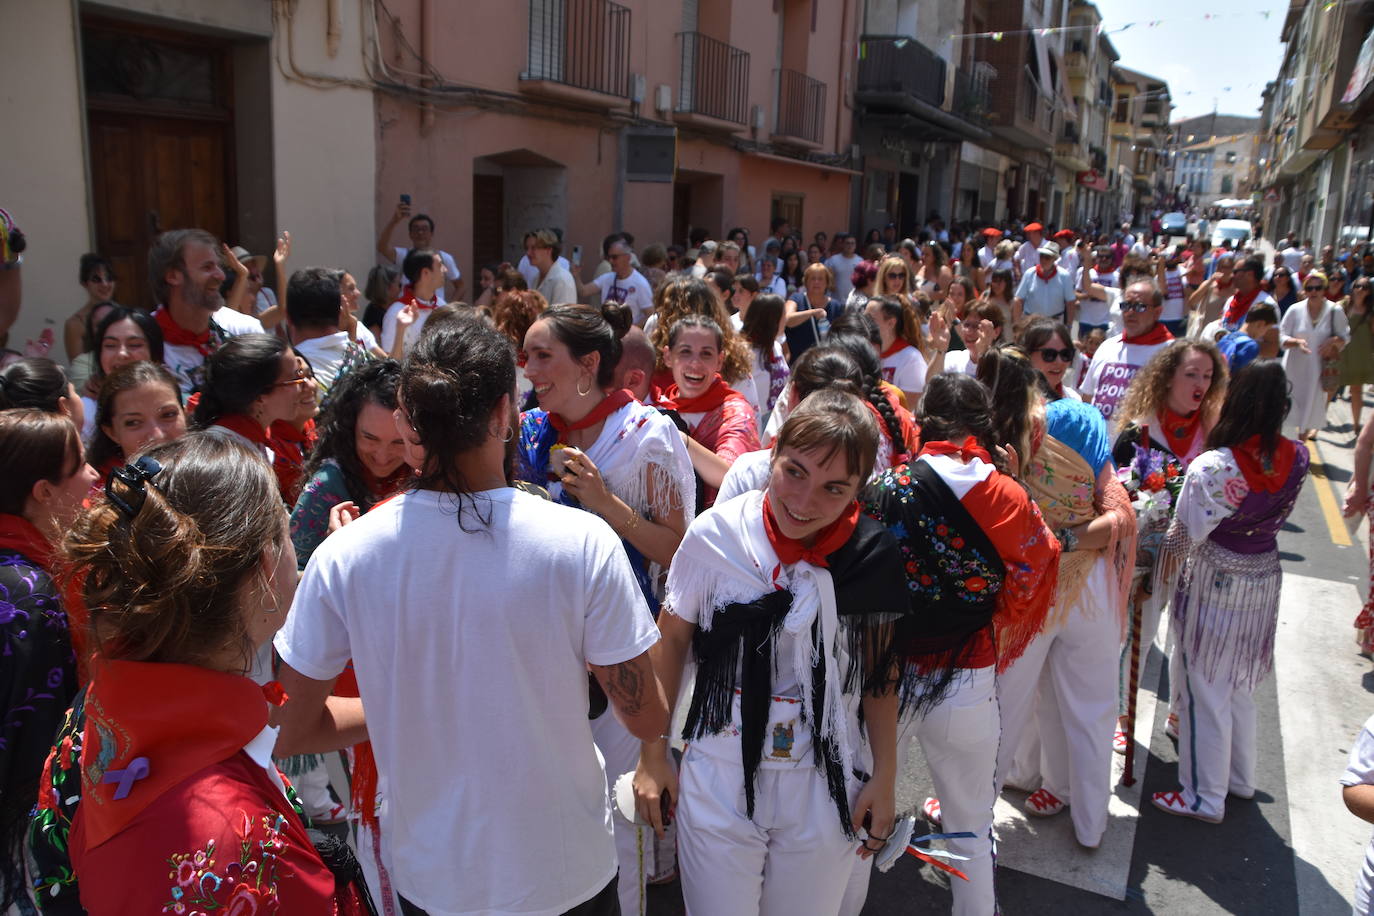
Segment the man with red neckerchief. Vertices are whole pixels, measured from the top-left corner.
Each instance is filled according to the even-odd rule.
[[[1046,317],[1072,325],[1076,319],[1078,298],[1072,275],[1058,264],[1060,249],[1055,242],[1045,242],[1037,249],[1038,265],[1033,265],[1023,274],[1012,302],[1012,325],[1019,327],[1023,320],[1023,314]]]
[[[1251,307],[1258,304],[1266,304],[1278,309],[1277,303],[1261,286],[1264,271],[1262,258],[1252,257],[1244,260],[1234,269],[1234,292],[1226,301],[1219,316],[1204,327],[1201,334],[1204,340],[1215,341],[1224,334],[1240,329]]]
[[[1163,293],[1152,279],[1139,279],[1130,283],[1123,292],[1120,305],[1125,333],[1106,339],[1098,349],[1089,367],[1080,392],[1084,399],[1094,404],[1109,421],[1137,372],[1164,346],[1175,338],[1159,321],[1163,306]]]
[[[159,306],[153,316],[162,330],[164,341],[164,364],[176,376],[183,396],[190,395],[203,382],[203,367],[207,356],[230,338],[249,333],[264,333],[264,328],[257,319],[225,307],[220,287],[225,277],[218,252],[220,245],[213,235],[199,228],[165,231],[154,242],[149,252],[149,274]]]
[[[380,338],[381,347],[395,358],[401,358],[416,342],[427,319],[438,304],[437,293],[444,284],[447,270],[440,255],[432,249],[416,249],[406,255],[401,267],[405,280],[400,298],[391,304],[384,316]],[[398,335],[402,342],[398,353]],[[408,324],[406,318],[411,318]]]

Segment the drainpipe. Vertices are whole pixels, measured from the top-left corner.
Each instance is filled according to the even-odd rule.
[[[842,0],[842,26],[840,32],[842,39],[839,45],[837,80],[835,99],[836,108],[835,125],[835,153],[841,153],[840,144],[842,117],[845,109],[846,97],[845,88],[848,83],[846,71],[846,54],[850,44],[848,29],[850,6],[849,0]]]
[[[427,72],[432,68],[433,44],[433,33],[436,23],[434,15],[433,0],[420,0],[420,47],[422,71]],[[421,106],[421,135],[428,135],[432,129],[436,118],[432,101],[424,101]],[[428,88],[433,85],[433,80],[427,75],[422,81],[422,86]]]

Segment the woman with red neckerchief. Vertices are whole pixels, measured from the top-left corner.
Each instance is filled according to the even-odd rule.
[[[270,430],[276,421],[290,421],[297,415],[304,391],[314,391],[314,381],[299,368],[296,356],[283,341],[270,335],[248,334],[230,340],[208,357],[204,384],[193,417],[196,428],[216,428],[246,444],[271,464],[275,464],[275,454],[270,445]],[[286,488],[281,488],[284,503],[295,505]]]
[[[1227,364],[1213,343],[1179,339],[1158,352],[1135,376],[1117,412],[1120,424],[1112,452],[1118,468],[1155,468],[1167,481],[1181,478],[1193,460],[1202,452],[1226,392]],[[1167,529],[1178,503],[1175,499],[1164,514],[1138,518],[1139,549],[1135,568],[1142,594],[1142,633],[1130,632],[1122,651],[1119,697],[1121,719],[1112,744],[1117,753],[1126,754],[1130,740],[1124,731],[1132,640],[1139,638],[1143,653],[1156,632],[1172,584],[1161,577],[1157,554],[1159,541]],[[1177,732],[1177,717],[1171,712],[1166,729],[1171,736]]]
[[[857,496],[869,473],[877,443],[877,425],[867,407],[853,395],[823,390],[812,395],[788,417],[775,444],[768,487],[714,506],[692,522],[670,568],[654,663],[671,704],[679,698],[689,650],[695,662],[695,676],[683,738],[689,742],[678,773],[669,759],[667,738],[644,742],[634,783],[638,814],[656,829],[677,821],[683,894],[688,912],[706,914],[837,913],[858,856],[866,859],[881,849],[894,830],[898,664],[892,652],[892,622],[908,613],[896,537],[861,512]]]
[[[996,912],[992,826],[1000,722],[996,687],[997,673],[1011,665],[1041,628],[1054,595],[1060,547],[1022,486],[1006,472],[998,450],[990,392],[979,381],[961,373],[943,373],[932,378],[919,410],[922,449],[916,460],[887,472],[865,495],[865,509],[898,538],[912,613],[898,624],[897,649],[904,662],[897,750],[900,771],[913,735],[922,745],[938,798],[928,798],[922,810],[944,832],[973,834],[947,841],[950,851],[968,858],[958,864],[969,880],[952,881],[955,915],[982,916]],[[855,916],[863,906],[869,872],[856,869],[841,914]],[[1030,451],[1024,441],[1015,447],[1017,454]]]
[[[269,429],[268,443],[274,457],[273,467],[288,506],[294,506],[304,483],[304,469],[306,460],[318,439],[315,418],[319,412],[319,390],[310,362],[293,349],[298,376],[309,379],[311,385],[297,384],[293,389],[297,395],[295,411],[291,417],[275,421]]]
[[[925,386],[928,372],[927,362],[923,352],[926,343],[921,332],[919,316],[907,297],[897,298],[882,296],[870,300],[865,311],[877,324],[881,338],[880,356],[883,380],[891,383],[903,392],[909,405],[916,405]],[[944,347],[938,355],[942,366]],[[928,374],[935,374],[940,370],[936,368]]]
[[[1237,373],[1206,444],[1210,447],[1190,465],[1160,562],[1167,573],[1175,573],[1178,585],[1172,597],[1171,629],[1176,630],[1177,655],[1184,661],[1181,690],[1186,701],[1179,731],[1179,790],[1154,793],[1152,803],[1166,813],[1221,823],[1229,797],[1245,800],[1254,798],[1257,731],[1253,693],[1272,669],[1282,578],[1276,536],[1292,509],[1306,477],[1309,460],[1305,445],[1281,436],[1290,402],[1284,369],[1274,360],[1257,360]]]
[[[674,412],[686,428],[688,436],[687,446],[694,469],[705,484],[704,507],[709,507],[715,500],[716,493],[730,467],[739,456],[761,448],[755,411],[744,396],[726,384],[721,376],[724,336],[720,326],[706,316],[690,315],[680,319],[670,328],[664,359],[675,380],[657,404],[662,410]]]
[[[278,732],[269,722],[269,705],[286,699],[245,676],[259,650],[285,621],[296,583],[295,561],[275,478],[238,441],[200,432],[153,446],[113,476],[103,499],[79,519],[64,542],[66,559],[79,574],[97,649],[91,683],[75,699],[46,758],[28,840],[46,908],[80,909],[92,916],[177,910],[361,916],[366,911],[351,854],[338,882],[317,852],[291,790],[269,758]],[[365,738],[361,708],[353,701],[357,735]]]
[[[631,326],[631,310],[613,302],[598,310],[581,304],[549,307],[530,327],[523,340],[524,373],[541,407],[522,413],[514,449],[516,478],[546,489],[554,501],[584,509],[602,517],[620,538],[649,610],[657,615],[662,573],[668,568],[694,510],[696,488],[684,438],[669,418],[634,399],[627,389],[610,391],[621,352],[621,339]],[[640,914],[650,864],[643,853],[650,840],[641,829],[618,817],[614,818],[622,912]],[[592,735],[604,758],[608,793],[621,775],[635,768],[640,743],[603,704],[591,721]]]
[[[96,475],[84,459],[78,432],[72,422],[61,414],[26,408],[0,411],[0,553],[0,644],[5,662],[0,667],[0,908],[5,912],[33,912],[32,877],[27,872],[21,846],[50,741],[78,687],[77,655],[72,637],[80,628],[69,623],[70,606],[57,584],[56,548],[65,530],[76,517]]]

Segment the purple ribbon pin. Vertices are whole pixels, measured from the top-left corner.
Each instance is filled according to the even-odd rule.
[[[119,783],[113,796],[114,800],[121,800],[129,795],[134,782],[149,775],[149,762],[147,757],[137,757],[132,760],[124,770],[108,770],[101,779],[102,783]]]

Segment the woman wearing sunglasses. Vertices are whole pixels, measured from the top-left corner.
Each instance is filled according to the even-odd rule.
[[[1362,276],[1352,284],[1350,295],[1344,306],[1350,334],[1348,342],[1341,355],[1340,383],[1350,388],[1350,400],[1354,431],[1362,429],[1363,393],[1364,385],[1374,382],[1374,337],[1371,333],[1371,278]]]
[[[1308,274],[1303,284],[1304,301],[1291,307],[1281,318],[1279,329],[1284,369],[1292,386],[1292,409],[1287,418],[1302,439],[1315,439],[1318,430],[1325,428],[1327,400],[1323,387],[1323,361],[1338,359],[1351,334],[1345,311],[1326,297],[1328,278],[1319,270]],[[1331,376],[1329,384],[1337,381],[1337,376]]]
[[[1061,322],[1041,318],[1034,319],[1023,328],[1020,335],[1020,345],[1028,354],[1032,366],[1044,376],[1055,399],[1067,398],[1082,401],[1082,396],[1067,382],[1076,378],[1076,372],[1070,371],[1082,357],[1070,342],[1070,333],[1066,325]]]

